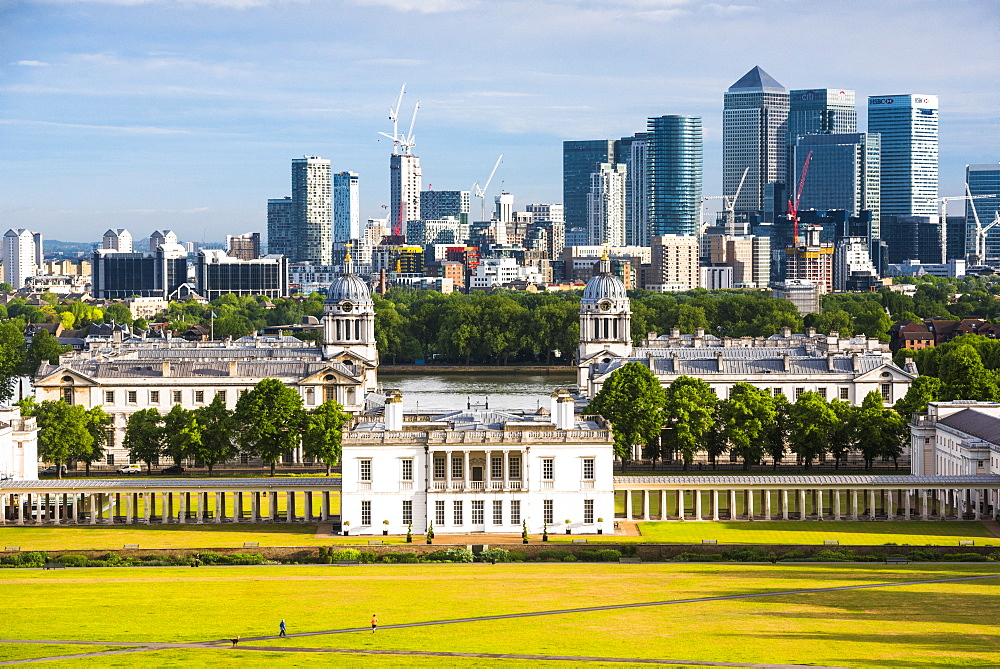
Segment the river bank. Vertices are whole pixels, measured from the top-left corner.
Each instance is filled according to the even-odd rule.
[[[554,366],[543,366],[512,365],[506,366],[484,365],[440,365],[412,364],[394,365],[380,364],[378,370],[380,375],[413,375],[426,374],[430,375],[453,374],[518,374],[541,375],[559,375],[574,376],[576,372],[576,367],[564,365]]]

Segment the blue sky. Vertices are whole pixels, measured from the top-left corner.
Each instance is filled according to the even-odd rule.
[[[500,152],[506,155],[490,191],[509,190],[520,204],[561,201],[561,143],[563,139],[616,138],[643,129],[648,116],[677,113],[705,117],[705,195],[721,194],[721,112],[723,91],[756,64],[789,88],[853,88],[862,103],[868,95],[930,93],[941,97],[941,193],[961,193],[965,163],[997,162],[1000,83],[996,32],[1000,6],[995,0],[903,1],[739,0],[741,4],[674,0],[57,0],[0,2],[0,226],[29,228],[59,240],[94,241],[108,227],[127,227],[137,238],[167,226],[187,240],[222,240],[225,234],[266,230],[266,198],[290,195],[290,160],[307,154],[332,159],[334,169],[360,172],[363,217],[380,215],[388,199],[388,142],[376,134],[390,129],[386,114],[403,81],[408,82],[403,120],[408,122],[413,101],[421,101],[415,132],[426,184],[438,189],[465,189],[485,178]]]

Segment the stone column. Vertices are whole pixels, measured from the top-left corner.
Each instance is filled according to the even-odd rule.
[[[736,494],[734,489],[729,489],[728,492],[728,516],[729,520],[734,520],[737,516]]]
[[[286,491],[286,521],[290,523],[296,518],[295,507],[295,493],[292,491]]]
[[[685,500],[684,491],[678,488],[677,492],[678,514],[679,520],[685,520]]]
[[[452,487],[452,459],[453,451],[446,451],[446,464],[445,469],[446,487],[449,491]]]
[[[143,502],[143,517],[145,524],[149,524],[150,520],[151,512],[151,505],[150,500],[152,496],[150,493],[145,492],[141,493]]]
[[[96,495],[92,493],[87,494],[88,501],[88,505],[90,512],[90,520],[89,524],[93,525],[97,525],[97,504],[95,504],[95,499]]]
[[[833,492],[833,510],[834,520],[837,521],[841,520],[841,493],[840,489],[835,489]]]
[[[225,492],[215,492],[215,511],[213,515],[213,523],[221,523],[225,513]]]
[[[271,491],[269,497],[269,520],[273,522],[278,520],[278,491]]]
[[[925,521],[929,519],[928,498],[928,493],[927,489],[921,489],[919,492],[920,497],[921,511],[921,520]]]
[[[24,502],[23,495],[19,494],[17,497],[17,525],[24,525],[24,508],[23,504]]]
[[[747,517],[748,520],[753,520],[755,512],[753,494],[753,490],[749,489],[745,489],[745,502]]]
[[[487,490],[492,490],[492,451],[488,450],[484,450],[486,463],[484,469],[484,488]]]
[[[782,520],[789,520],[788,489],[781,489],[781,506]]]
[[[313,491],[306,491],[304,494],[304,521],[308,523],[313,520]]]
[[[632,519],[632,490],[625,490],[625,516],[626,520],[631,521]]]
[[[321,521],[325,522],[329,520],[330,514],[330,491],[323,491],[321,499]]]
[[[904,520],[911,520],[911,512],[912,490],[905,490],[901,491],[901,499],[903,500],[904,512]]]
[[[702,492],[699,488],[699,490],[694,490],[693,492],[695,504],[694,512],[695,516],[695,520],[699,521],[703,521],[702,502]]]
[[[260,492],[251,492],[251,513],[249,523],[256,523],[258,520],[258,516],[260,508]]]
[[[178,522],[182,524],[186,523],[186,519],[189,503],[189,499],[187,494],[181,493],[179,496],[179,503]]]
[[[855,489],[851,489],[849,492],[850,497],[851,509],[851,521],[858,521],[858,491]]]
[[[61,517],[62,509],[59,499],[60,496],[58,495],[53,495],[55,508],[53,513],[49,514],[52,516],[53,522],[55,525],[59,525]],[[48,509],[48,496],[46,496],[47,506]]]
[[[650,508],[650,499],[652,491],[648,490],[642,490],[643,509],[642,510],[642,518],[645,522],[650,520],[649,514]]]
[[[893,520],[895,516],[895,503],[896,505],[894,492],[893,488],[885,491],[886,497],[887,498],[886,503],[887,520]]]
[[[502,473],[503,477],[503,489],[508,491],[509,487],[509,450],[503,450],[503,463],[502,465],[503,469]]]
[[[133,524],[133,498],[132,494],[127,494],[126,498],[125,521],[126,524]]]
[[[805,520],[806,516],[806,500],[805,489],[798,491],[798,502],[799,520]]]
[[[969,492],[972,496],[973,510],[974,516],[974,520],[979,521],[980,519],[980,500],[981,492],[978,488]]]
[[[876,507],[875,490],[871,489],[869,492],[869,518],[873,521],[876,517]]]
[[[771,500],[771,491],[768,489],[762,491],[763,502],[764,512],[764,520],[770,521],[772,513]]]
[[[719,521],[719,492],[716,488],[711,491],[711,497],[712,519],[714,521]]]
[[[817,520],[824,521],[824,495],[822,489],[815,489],[816,501],[816,506]]]
[[[8,510],[8,495],[4,494],[0,494],[0,526],[6,525],[6,522]]]

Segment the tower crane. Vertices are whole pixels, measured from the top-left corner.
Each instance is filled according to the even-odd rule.
[[[797,189],[794,200],[788,200],[788,210],[793,222],[793,245],[797,247],[799,242],[798,227],[798,210],[806,176],[813,152],[811,149],[808,153],[804,162]]]
[[[485,199],[488,188],[503,158],[503,154],[500,154],[484,186],[480,187],[478,181],[473,184],[473,196],[481,199],[481,220],[485,220]]]
[[[947,204],[951,201],[973,200],[987,198],[995,198],[996,194],[972,195],[967,183],[965,183],[966,195],[962,196],[952,196],[936,198],[928,198],[928,201],[940,203],[939,214],[939,219],[942,238],[942,249],[946,249],[947,237]],[[971,206],[976,224],[974,253],[978,256],[980,263],[984,262],[985,242],[985,233],[994,226],[993,222],[984,231],[980,226],[978,214],[973,201]],[[982,233],[982,250],[980,246],[980,237]]]
[[[970,191],[967,183],[965,183],[967,195],[963,197],[939,198],[941,200],[970,200],[975,223],[975,253],[977,264],[984,264],[986,260],[985,256],[987,235],[990,230],[1000,224],[1000,212],[998,212],[993,222],[983,227],[980,221],[974,200],[989,197],[995,197],[994,194],[973,196]],[[943,212],[946,203],[941,205]]]
[[[415,138],[413,131],[415,120],[419,107],[419,100],[415,105],[409,128],[408,133],[404,134],[400,134],[398,130],[398,119],[402,101],[405,91],[406,84],[404,82],[394,105],[389,108],[389,119],[393,125],[392,135],[381,131],[379,134],[393,141],[393,155],[409,155],[412,149],[415,145]]]
[[[724,210],[723,224],[726,234],[735,234],[735,205],[749,170],[749,166],[744,170],[734,196],[710,196],[702,197],[703,202],[714,199],[719,199],[723,200],[723,212]],[[707,224],[708,223],[702,225],[702,233]]]

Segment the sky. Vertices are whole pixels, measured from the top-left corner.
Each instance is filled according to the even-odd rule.
[[[223,241],[226,235],[266,230],[266,199],[290,195],[290,162],[303,154],[328,158],[334,170],[359,172],[363,218],[381,216],[389,199],[388,160],[392,145],[376,133],[392,131],[387,112],[405,81],[402,123],[408,126],[414,101],[421,102],[414,130],[426,188],[463,191],[486,179],[499,154],[504,155],[487,198],[503,190],[513,193],[517,205],[562,201],[561,142],[567,139],[619,138],[643,130],[649,116],[687,114],[704,117],[704,195],[721,195],[721,106],[724,90],[757,64],[788,88],[856,89],[862,130],[867,95],[920,93],[940,95],[941,194],[962,194],[965,164],[1000,161],[1000,52],[997,48],[1000,4],[993,0],[739,0],[740,4],[674,0],[0,0],[0,226],[40,231],[49,239],[96,242],[107,228],[127,227],[136,239],[167,227],[188,241]]]

